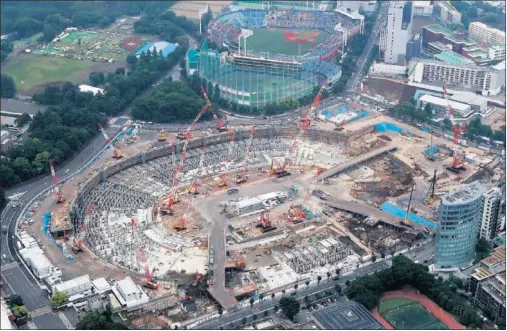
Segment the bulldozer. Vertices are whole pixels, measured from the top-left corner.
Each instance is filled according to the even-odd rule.
[[[156,130],[158,131],[158,135],[157,140],[160,142],[166,141],[167,140],[167,136],[166,136],[165,132],[164,132],[160,129]]]

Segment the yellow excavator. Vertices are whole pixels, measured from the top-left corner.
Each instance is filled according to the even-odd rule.
[[[158,131],[158,137],[157,139],[159,142],[166,141],[167,137],[164,131],[160,129],[156,130]]]

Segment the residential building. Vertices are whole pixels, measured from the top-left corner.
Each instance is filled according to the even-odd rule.
[[[66,293],[68,297],[70,302],[73,302],[74,300],[83,298],[93,293],[93,286],[91,281],[89,275],[84,275],[77,277],[70,280],[53,285],[52,290],[53,294],[57,292],[62,292]]]
[[[429,1],[413,1],[413,16],[417,16],[428,17],[432,16],[433,10],[433,4]]]
[[[15,318],[12,312],[3,298],[0,298],[0,330],[9,330],[16,329],[11,321]]]
[[[485,43],[492,45],[505,45],[505,40],[506,36],[505,32],[491,27],[483,23],[479,22],[473,22],[469,24],[468,33],[469,37],[480,42]]]
[[[427,43],[426,49],[428,53],[433,54],[438,54],[443,52],[452,51],[452,45],[450,44],[444,44],[443,42],[437,41]]]
[[[404,65],[405,62],[407,42],[412,34],[412,20],[413,16],[412,7],[412,2],[408,1],[391,1],[389,5],[388,16],[386,40],[386,48],[384,58],[385,63]]]
[[[469,105],[470,105],[471,109],[476,113],[485,113],[487,110],[487,105],[488,99],[470,92],[459,92],[461,93],[456,93],[448,97],[450,100],[455,101]]]
[[[498,273],[505,271],[506,260],[505,248],[505,244],[494,249],[491,255],[484,259],[480,261],[479,265],[474,271],[470,279],[468,291],[475,297],[479,283],[484,281],[494,276]]]
[[[451,1],[433,1],[433,5],[434,11],[439,18],[442,23],[450,25],[453,24],[461,24],[461,13],[452,6]]]
[[[450,100],[448,101],[444,98],[438,97],[428,94],[423,94],[417,101],[417,106],[423,108],[428,104],[430,105],[432,110],[434,114],[444,117],[446,116],[449,105],[449,102],[453,111],[453,115],[455,120],[459,120],[458,118],[465,120],[474,114],[471,106],[467,104]]]
[[[445,82],[448,88],[458,87],[472,92],[479,93],[486,96],[499,94],[503,86],[505,86],[505,71],[500,70],[490,67],[484,67],[466,64],[450,64],[435,60],[419,59],[412,59],[409,64],[409,72],[411,72],[409,80],[418,83],[427,83],[436,82],[440,83]]]
[[[479,182],[476,181],[462,188],[450,192],[442,196],[439,213],[440,224],[437,233],[437,252],[436,256],[435,269],[441,271],[455,271],[468,266],[473,262],[475,255],[475,249],[478,238],[477,234],[480,221],[482,202],[482,195],[483,189]]]
[[[40,247],[36,246],[34,247],[24,248],[18,251],[28,266],[33,272],[36,277],[40,280],[42,280],[48,277],[54,276],[61,279],[62,273],[60,269],[54,266],[44,254],[43,250]]]
[[[199,69],[200,52],[198,50],[194,49],[189,49],[187,52],[186,57],[187,55],[186,67],[187,75],[189,76]]]
[[[421,56],[422,44],[422,36],[419,34],[414,34],[407,43],[406,48],[406,61],[410,61],[412,58],[417,57],[417,58]]]
[[[476,45],[475,41],[467,38],[467,33],[462,31],[452,31],[443,27],[438,24],[432,24],[423,27],[422,33],[424,46],[431,42],[441,41],[444,44],[449,44],[452,46],[452,50],[457,53],[462,54],[462,48],[471,46]]]
[[[499,220],[499,211],[501,196],[501,192],[499,188],[494,187],[484,193],[483,198],[483,202],[481,214],[481,220],[479,234],[482,239],[489,241],[495,238],[497,234],[497,224]]]

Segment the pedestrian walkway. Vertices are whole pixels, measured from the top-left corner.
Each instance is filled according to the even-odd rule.
[[[12,262],[10,263],[2,264],[0,267],[0,271],[2,271],[3,272],[16,267],[17,265],[18,267],[18,263],[16,262]]]
[[[39,329],[37,327],[33,322],[29,321],[28,323],[27,321],[27,325],[30,330],[35,330]]]
[[[43,307],[35,309],[35,310],[29,312],[29,313],[32,318],[41,316],[45,314],[47,314],[52,312],[51,307],[47,306],[43,306]]]
[[[66,327],[68,329],[74,329],[74,328],[70,321],[69,321],[67,317],[63,312],[59,311],[58,314],[59,317],[62,322]]]

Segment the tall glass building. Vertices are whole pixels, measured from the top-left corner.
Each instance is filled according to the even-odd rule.
[[[474,182],[465,187],[451,192],[442,197],[440,207],[440,221],[437,233],[437,246],[436,269],[445,270],[454,270],[468,266],[474,260],[475,254],[475,247],[477,242],[479,225],[481,220],[481,212],[483,188],[478,181]]]

